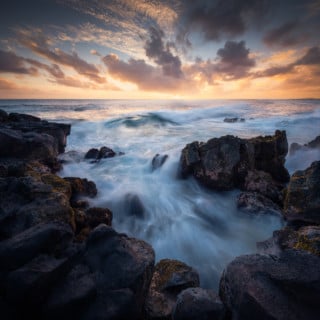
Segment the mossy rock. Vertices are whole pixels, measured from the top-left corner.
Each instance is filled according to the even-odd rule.
[[[64,179],[63,179],[56,175],[52,174],[45,174],[41,176],[41,180],[42,182],[51,186],[52,186],[53,190],[53,192],[57,192],[62,193],[67,196],[68,199],[70,199],[71,195],[72,192],[70,183]]]

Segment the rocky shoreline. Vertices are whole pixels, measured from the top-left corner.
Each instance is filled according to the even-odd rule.
[[[288,149],[285,131],[277,131],[271,136],[242,139],[232,136],[211,139],[206,143],[192,142],[181,151],[179,176],[185,178],[191,175],[203,185],[216,190],[229,190],[239,187],[242,191],[238,199],[238,207],[246,214],[281,214],[288,222],[286,227],[275,232],[271,238],[257,244],[259,253],[237,257],[225,269],[221,278],[219,292],[200,288],[199,276],[196,270],[180,261],[165,259],[155,264],[155,255],[152,247],[145,242],[117,232],[112,227],[112,212],[107,208],[90,207],[85,198],[94,196],[98,193],[94,182],[75,177],[61,178],[55,174],[62,166],[56,157],[64,152],[66,141],[71,129],[71,125],[51,123],[32,116],[0,111],[0,307],[2,319],[74,319],[315,319],[320,317],[320,161],[315,162],[305,170],[297,172],[290,176],[284,165]],[[116,155],[111,149],[93,150],[87,158],[96,160]],[[153,162],[154,170],[167,159],[157,155]]]

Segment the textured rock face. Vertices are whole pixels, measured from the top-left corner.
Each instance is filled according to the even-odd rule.
[[[171,319],[172,312],[176,301],[177,295],[183,290],[190,287],[195,287],[199,286],[199,275],[193,268],[177,260],[163,259],[156,265],[145,304],[145,311],[147,319]]]
[[[173,320],[223,320],[225,316],[225,309],[223,304],[217,294],[215,294],[212,290],[208,290],[200,288],[190,288],[181,292],[178,296],[176,304],[173,313]]]
[[[229,264],[223,273],[220,284],[220,296],[227,308],[230,318],[239,320],[246,319],[269,319],[290,320],[307,319],[314,320],[319,318],[320,307],[319,303],[320,291],[320,257],[297,250],[286,250],[280,253],[279,257],[267,255],[248,255],[238,257]]]
[[[186,146],[182,151],[180,162],[181,175],[185,177],[191,174],[204,185],[211,188],[221,190],[229,190],[236,187],[242,187],[249,182],[245,181],[249,171],[258,170],[270,174],[273,179],[282,183],[289,181],[289,176],[288,172],[284,166],[285,158],[288,151],[288,146],[285,132],[277,130],[274,136],[257,137],[252,139],[242,139],[232,136],[226,136],[219,138],[214,138],[205,143],[194,142]]]
[[[320,161],[312,163],[310,167],[305,170],[295,172],[291,178],[287,189],[284,206],[285,217],[291,221],[304,221],[308,223],[312,223],[319,224],[320,222]]]

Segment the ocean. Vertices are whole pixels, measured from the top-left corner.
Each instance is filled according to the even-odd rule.
[[[286,130],[289,145],[294,142],[305,144],[320,134],[320,100],[207,100],[195,101],[169,100],[165,101],[153,100],[0,100],[0,108],[8,112],[28,113],[52,121],[72,124],[71,134],[68,138],[66,154],[61,157],[68,160],[59,175],[63,177],[72,175],[95,181],[98,189],[98,197],[89,200],[90,205],[108,207],[113,211],[113,227],[118,231],[147,241],[154,247],[157,261],[163,258],[178,259],[194,267],[199,273],[202,287],[217,289],[222,271],[229,262],[238,255],[256,252],[256,242],[269,238],[273,231],[282,227],[284,223],[280,216],[268,215],[248,215],[236,209],[236,197],[241,191],[217,192],[203,188],[194,179],[180,180],[177,176],[180,153],[185,145],[194,141],[206,141],[211,138],[229,134],[245,138],[261,135],[272,135],[276,129]],[[312,161],[320,160],[320,150],[300,151],[286,157],[286,166],[291,174],[298,169],[304,169],[310,165]],[[94,163],[83,159],[86,152],[91,148],[98,148],[105,146],[125,154]],[[168,155],[168,159],[161,168],[153,171],[151,164],[155,154]],[[223,122],[225,118],[244,118],[244,121],[232,122]]]

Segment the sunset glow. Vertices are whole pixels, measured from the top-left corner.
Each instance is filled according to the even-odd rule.
[[[3,5],[1,10],[0,61],[0,98],[31,98],[110,99],[117,98],[136,99],[181,98],[185,99],[302,98],[320,98],[320,0],[301,0],[269,1],[247,0],[243,1],[219,0],[184,1],[180,0],[168,1],[123,0],[115,1],[32,0],[23,2],[14,0]]]

